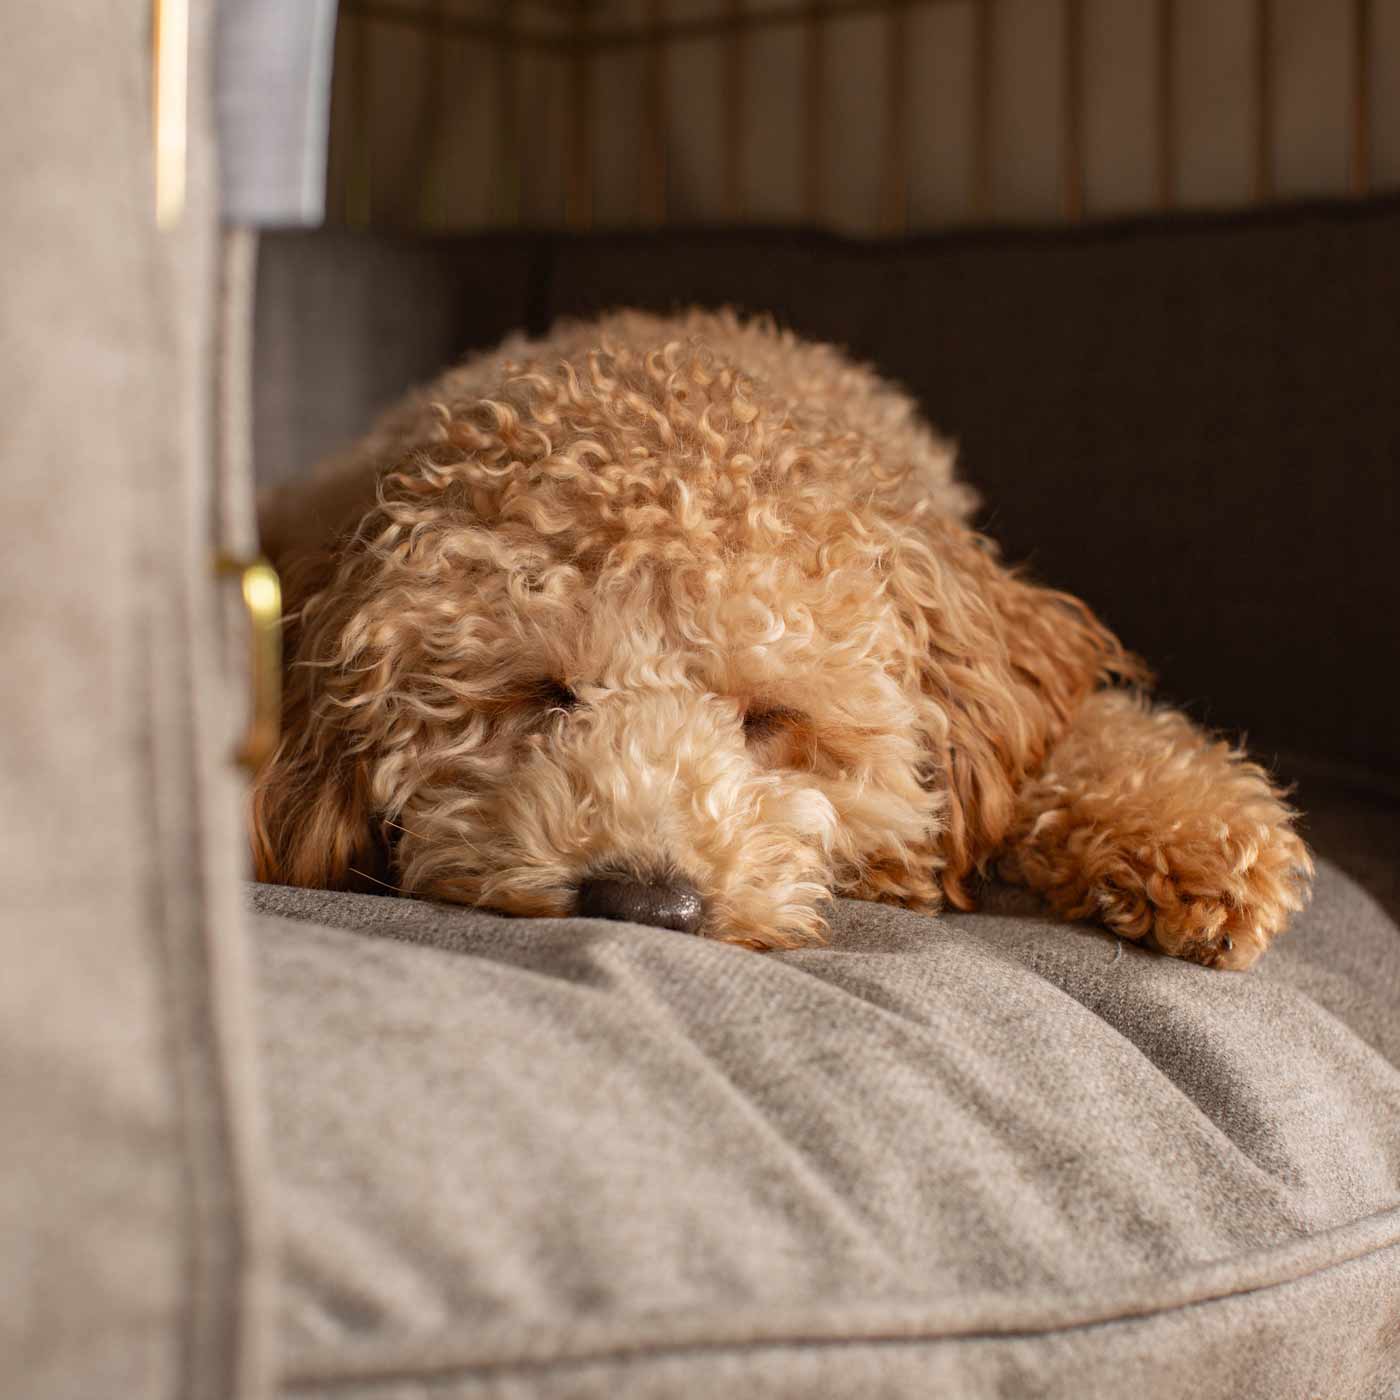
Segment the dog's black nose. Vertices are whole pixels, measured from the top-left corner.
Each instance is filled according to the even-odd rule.
[[[699,927],[703,913],[703,901],[698,891],[684,878],[670,877],[647,882],[620,875],[605,874],[586,878],[578,888],[578,913],[585,917],[612,919],[691,933]]]

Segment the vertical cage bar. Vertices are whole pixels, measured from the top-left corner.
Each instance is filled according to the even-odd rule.
[[[747,37],[743,14],[743,0],[728,0],[726,11],[725,61],[722,67],[723,147],[723,195],[725,220],[730,223],[741,222],[744,210],[743,169],[743,137],[745,113]]]
[[[1372,9],[1371,0],[1352,0],[1352,19],[1351,93],[1352,99],[1350,142],[1350,188],[1353,195],[1364,196],[1371,191],[1371,93]]]
[[[1084,214],[1085,192],[1083,41],[1083,17],[1082,0],[1063,0],[1061,124],[1061,200],[1063,217],[1070,222],[1079,222]]]
[[[891,236],[902,234],[907,226],[908,155],[907,90],[909,24],[907,0],[894,0],[885,17],[886,31],[885,74],[886,102],[882,170],[882,232]]]
[[[369,37],[370,20],[364,14],[356,14],[348,21],[352,24],[351,151],[346,189],[345,221],[352,227],[363,228],[369,225],[372,213],[372,167],[371,138],[372,80]]]
[[[1176,33],[1175,0],[1157,0],[1156,13],[1154,104],[1157,200],[1159,209],[1164,212],[1172,209],[1176,201],[1177,158],[1176,141]]]
[[[574,19],[569,74],[569,114],[566,155],[568,165],[565,211],[566,226],[575,231],[585,231],[591,227],[593,219],[593,131],[591,89],[592,85],[592,50],[589,41],[587,9],[579,6]]]
[[[822,219],[824,199],[823,177],[824,173],[822,88],[824,80],[826,33],[825,0],[811,0],[806,11],[803,98],[804,215],[808,224],[817,225]]]
[[[993,79],[992,32],[992,0],[974,0],[973,46],[973,157],[971,175],[970,202],[975,219],[985,221],[991,214],[991,111]]]
[[[1273,118],[1274,114],[1273,17],[1271,0],[1255,0],[1253,26],[1254,50],[1253,64],[1254,72],[1254,200],[1260,203],[1270,201],[1274,192]]]
[[[647,45],[644,126],[641,149],[640,196],[639,202],[644,223],[655,226],[666,222],[666,174],[668,123],[667,63],[663,45],[662,28],[665,22],[665,0],[648,0],[647,19],[650,33]]]
[[[495,44],[496,84],[495,140],[493,158],[492,207],[490,213],[491,224],[496,227],[518,226],[521,214],[520,161],[517,52],[512,24],[513,0],[497,0],[496,14],[498,33]]]
[[[446,0],[434,0],[429,14],[425,16],[420,35],[426,45],[425,86],[418,125],[420,133],[416,178],[417,221],[420,227],[432,228],[445,222],[438,191],[434,189],[434,167],[445,149],[446,134],[443,119],[443,101],[446,78]]]

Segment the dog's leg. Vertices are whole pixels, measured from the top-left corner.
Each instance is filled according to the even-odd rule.
[[[1165,952],[1218,968],[1243,969],[1255,960],[1307,898],[1313,862],[1292,826],[1293,815],[1264,771],[1228,744],[1204,734],[1179,712],[1153,708],[1130,692],[1100,691],[1082,705],[1039,773],[1018,795],[1017,818],[999,867],[1003,876],[1039,891],[1059,914],[1070,919],[1093,918],[1124,937],[1147,940]]]

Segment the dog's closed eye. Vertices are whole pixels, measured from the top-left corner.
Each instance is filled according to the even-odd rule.
[[[800,770],[813,770],[821,764],[822,745],[815,725],[810,715],[793,707],[753,703],[749,705],[743,716],[744,738],[752,758],[764,767]]]
[[[804,722],[807,718],[801,712],[783,706],[755,706],[748,709],[743,715],[743,728],[746,739],[751,742],[758,742],[792,729]]]
[[[549,711],[561,710],[566,711],[574,709],[579,703],[578,696],[569,686],[552,678],[544,678],[539,681],[532,697],[540,706]]]

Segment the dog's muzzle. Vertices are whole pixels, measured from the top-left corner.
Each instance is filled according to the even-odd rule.
[[[704,912],[702,897],[692,884],[682,878],[670,877],[649,882],[621,875],[602,874],[584,879],[579,886],[577,911],[580,916],[624,921],[690,933],[699,927]]]

